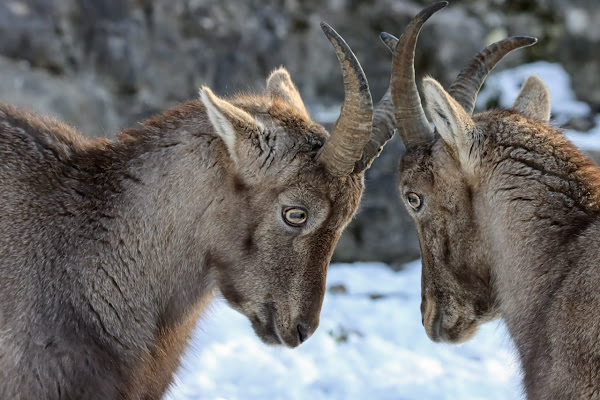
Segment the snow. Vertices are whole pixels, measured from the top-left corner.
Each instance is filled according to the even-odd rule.
[[[320,327],[306,343],[294,350],[264,345],[255,335],[247,319],[231,309],[221,300],[214,305],[210,313],[201,320],[173,387],[167,396],[169,400],[192,399],[315,399],[516,399],[523,398],[517,356],[502,321],[485,324],[471,341],[459,346],[436,344],[428,339],[421,324],[420,307],[420,260],[409,264],[400,272],[395,272],[383,264],[373,263],[339,264],[330,266],[327,286],[342,285],[348,290],[343,294],[326,293],[322,311]],[[600,115],[592,116],[588,105],[576,99],[571,88],[569,76],[560,65],[542,61],[491,74],[476,103],[482,109],[489,100],[496,98],[502,107],[510,107],[528,75],[537,74],[548,84],[551,93],[553,123],[560,126],[573,116],[592,117],[597,124],[587,133],[566,130],[567,136],[582,148],[600,151]],[[323,110],[323,116],[335,120],[339,107],[335,111]]]
[[[567,136],[574,144],[583,149],[588,150],[600,151],[600,115],[597,115],[594,119],[595,123],[595,127],[589,131],[584,133],[571,130],[564,130]]]
[[[460,346],[437,344],[428,339],[421,324],[420,307],[420,262],[412,262],[401,272],[395,272],[383,264],[373,263],[339,264],[330,266],[327,286],[344,285],[348,292],[344,294],[326,294],[321,315],[321,326],[306,343],[294,350],[263,345],[255,335],[247,319],[229,308],[221,301],[201,323],[194,336],[192,347],[186,356],[176,385],[170,393],[170,399],[424,399],[514,399],[520,397],[518,365],[510,340],[502,323],[496,322],[485,325],[473,340]]]

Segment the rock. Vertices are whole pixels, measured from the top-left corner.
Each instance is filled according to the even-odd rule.
[[[375,160],[372,168],[368,170],[365,178],[366,188],[357,216],[349,225],[339,241],[333,260],[342,262],[378,260],[391,264],[399,264],[417,258],[419,254],[419,245],[415,227],[402,202],[398,190],[398,168],[399,160],[404,151],[404,147],[397,136],[386,145],[379,158]]]
[[[310,110],[337,109],[343,98],[341,73],[332,48],[321,32],[319,21],[327,21],[342,35],[354,50],[366,72],[375,100],[383,94],[389,82],[391,54],[377,39],[381,30],[400,36],[409,20],[431,0],[135,0],[121,1],[99,0],[4,0],[0,8],[0,99],[60,117],[89,135],[114,135],[118,131],[177,103],[196,97],[199,85],[206,84],[222,95],[249,90],[262,90],[268,72],[280,65],[288,67]],[[515,52],[497,65],[500,69],[539,59],[561,62],[570,73],[578,98],[590,103],[594,110],[600,110],[600,12],[591,1],[543,0],[535,2],[521,0],[455,1],[431,18],[420,35],[416,63],[418,78],[429,73],[447,86],[467,61],[485,45],[509,35],[534,35],[540,39],[536,46]],[[418,256],[418,244],[413,224],[400,201],[397,191],[396,170],[402,146],[397,139],[388,145],[367,175],[367,188],[360,211],[341,239],[334,257],[338,261],[371,260],[399,263]],[[329,124],[337,117],[337,112],[316,113],[318,121]],[[579,126],[586,121],[573,121]]]
[[[330,294],[340,295],[344,295],[348,293],[348,291],[347,287],[343,284],[336,284],[329,286],[327,290]]]
[[[93,76],[87,75],[78,75],[72,80],[60,79],[42,69],[32,69],[28,62],[22,61],[16,62],[0,56],[0,101],[16,105],[65,120],[71,125],[91,136],[105,136],[117,131],[120,127],[122,122],[115,109],[115,100],[112,94],[106,90],[96,82]]]

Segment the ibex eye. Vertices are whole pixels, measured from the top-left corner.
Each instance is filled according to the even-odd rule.
[[[294,227],[298,227],[304,225],[307,219],[308,215],[307,211],[305,209],[297,207],[287,207],[282,210],[282,215],[285,222],[289,225]]]
[[[414,210],[418,210],[420,207],[422,202],[420,196],[413,192],[408,192],[406,195],[407,200],[409,204]]]

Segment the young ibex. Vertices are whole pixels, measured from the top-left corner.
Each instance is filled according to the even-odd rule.
[[[509,50],[534,43],[535,39],[511,38],[485,48],[461,73],[447,93],[438,82],[430,78],[424,79],[424,92],[428,110],[436,128],[432,130],[423,112],[414,78],[413,55],[417,36],[429,10],[419,23],[409,27],[395,50],[392,78],[392,96],[401,137],[407,149],[400,164],[400,191],[417,226],[422,254],[422,318],[427,333],[431,340],[454,343],[469,340],[476,332],[480,324],[502,316],[517,347],[524,373],[524,388],[529,399],[600,398],[600,322],[597,313],[600,308],[600,170],[555,128],[549,125],[550,106],[548,89],[538,77],[529,77],[511,109],[490,111],[472,115],[476,94],[489,71]]]
[[[322,27],[334,46],[343,70],[346,98],[331,136],[310,118],[288,73],[282,67],[268,77],[265,93],[221,99],[205,86],[200,93],[201,100],[183,104],[121,133],[117,142],[86,138],[65,124],[6,105],[0,106],[0,342],[0,399],[157,399],[166,391],[195,322],[217,291],[234,308],[248,317],[256,333],[266,343],[296,347],[317,329],[329,260],[340,234],[357,209],[363,188],[364,172],[392,132],[382,106],[374,110],[367,82],[358,62],[345,42],[327,25]]]

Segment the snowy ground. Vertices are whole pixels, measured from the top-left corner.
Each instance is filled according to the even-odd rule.
[[[331,265],[328,277],[328,286],[343,284],[349,291],[345,294],[326,294],[319,329],[306,343],[294,350],[264,346],[255,336],[246,318],[228,308],[223,302],[216,304],[197,331],[169,399],[383,399],[522,399],[518,364],[512,344],[501,322],[485,324],[473,340],[460,346],[441,345],[430,342],[421,324],[420,310],[420,265],[418,261],[407,265],[403,272],[394,272],[382,264]],[[540,75],[551,88],[553,122],[560,125],[573,116],[590,115],[589,106],[574,99],[568,76],[558,64],[534,63],[491,75],[479,98],[480,104],[484,104],[492,97],[496,97],[502,106],[510,106],[527,76],[533,73]],[[596,126],[588,133],[567,132],[568,136],[579,146],[600,150],[600,116],[595,116]]]
[[[394,272],[383,264],[340,264],[331,266],[328,277],[328,286],[342,284],[349,290],[347,294],[327,294],[323,305],[320,327],[306,343],[294,350],[264,346],[255,336],[248,320],[222,303],[216,306],[196,333],[192,349],[188,354],[177,385],[171,392],[171,399],[428,399],[514,399],[520,396],[518,372],[510,341],[502,324],[492,323],[485,326],[473,340],[461,346],[440,345],[429,341],[421,324],[420,305],[420,262],[414,262],[401,272]]]

